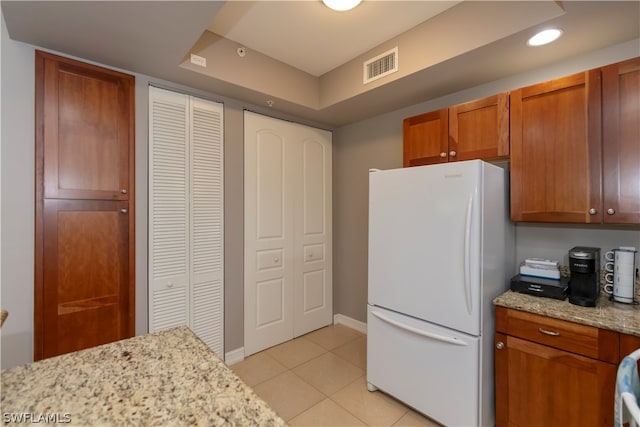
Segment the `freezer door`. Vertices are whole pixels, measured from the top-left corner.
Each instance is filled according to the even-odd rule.
[[[480,292],[481,280],[480,269],[481,257],[480,246],[482,161],[466,161],[446,164],[371,172],[370,177],[369,232],[369,287],[368,302],[473,335],[480,335]]]
[[[400,400],[431,418],[447,426],[478,426],[480,418],[481,397],[479,392],[480,376],[480,337],[472,337],[396,313],[369,306],[368,312],[367,359],[367,382]]]

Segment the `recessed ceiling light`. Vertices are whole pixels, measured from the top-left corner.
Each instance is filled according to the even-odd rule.
[[[528,40],[527,44],[531,46],[539,46],[547,44],[552,42],[559,38],[562,34],[562,31],[558,29],[547,29],[542,31],[541,31],[532,37]]]
[[[346,11],[355,8],[362,0],[322,0],[325,5],[330,8],[337,11]]]

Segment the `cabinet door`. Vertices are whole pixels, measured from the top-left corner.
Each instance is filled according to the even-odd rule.
[[[640,224],[640,57],[602,68],[603,124],[603,189],[604,193],[603,216],[604,223]]]
[[[449,161],[455,160],[488,159],[509,156],[509,116],[508,93],[500,94],[458,105],[449,108]]]
[[[133,336],[135,328],[135,261],[134,164],[134,76],[42,52],[36,51],[35,66],[35,158],[36,168],[35,187],[34,356],[36,360]]]
[[[50,357],[130,337],[133,333],[133,300],[129,297],[133,292],[133,286],[129,279],[128,238],[129,216],[127,211],[128,201],[44,200],[44,264],[42,312],[43,344],[42,357]]]
[[[405,167],[441,163],[448,161],[448,108],[405,119],[403,122],[403,166]]]
[[[616,371],[616,365],[589,358],[517,338],[497,333],[495,338],[496,342],[495,361],[496,391],[496,426],[536,427],[543,426],[584,427],[591,426],[596,427],[613,425],[613,405]]]
[[[596,70],[570,76],[516,90],[510,93],[511,181],[511,217],[513,221],[562,222],[588,223],[601,221],[601,154],[601,118],[600,72]]]
[[[122,200],[129,199],[133,174],[129,169],[133,159],[134,121],[134,77],[110,70],[37,51],[36,65],[44,77],[37,83],[43,85],[36,92],[42,100],[36,104],[45,114],[38,115],[38,132],[42,132],[44,144],[44,198]]]

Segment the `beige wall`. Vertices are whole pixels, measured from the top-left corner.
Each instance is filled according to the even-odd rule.
[[[33,361],[33,334],[34,190],[34,57],[35,47],[9,39],[2,17],[1,74],[2,112],[0,181],[1,185],[1,231],[0,306],[11,313],[2,329],[0,342],[2,369]],[[224,134],[225,182],[225,353],[243,347],[243,142],[243,110],[247,109],[264,114],[317,127],[324,127],[319,124],[276,113],[270,110],[140,74],[132,73],[136,78],[136,267],[136,336],[148,332],[147,285],[147,229],[148,85],[153,84],[164,88],[183,92],[224,103],[225,125]]]
[[[339,128],[333,133],[334,159],[334,311],[362,322],[366,321],[367,283],[367,266],[368,178],[368,168],[384,169],[402,167],[402,122],[403,118],[535,83],[638,56],[640,41],[635,40],[541,69],[514,76],[473,88]],[[539,256],[553,257],[566,262],[566,253],[572,246],[587,245],[610,249],[622,245],[632,245],[640,248],[640,227],[610,228],[595,226],[576,226],[533,224],[518,224],[516,228],[516,262],[526,257]]]
[[[559,64],[453,94],[343,127],[334,132],[333,164],[334,278],[334,311],[364,322],[367,293],[367,233],[368,169],[401,167],[402,161],[402,118],[420,113],[638,55],[639,40],[576,58]],[[10,311],[10,316],[1,331],[2,368],[30,362],[33,354],[34,146],[34,47],[10,40],[2,18],[1,90],[2,94],[0,163],[1,203],[1,266],[0,305]],[[146,333],[147,329],[147,147],[148,83],[223,102],[225,106],[225,352],[243,347],[243,134],[242,115],[245,108],[261,113],[318,127],[323,126],[230,99],[137,74],[136,83],[136,334]],[[640,247],[640,228],[611,230],[599,228],[521,225],[517,229],[517,257],[561,254],[575,244],[589,243],[606,247],[621,244],[633,244]]]

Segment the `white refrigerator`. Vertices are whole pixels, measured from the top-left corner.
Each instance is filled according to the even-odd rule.
[[[514,236],[508,213],[508,191],[506,169],[478,160],[474,160],[408,168],[369,172],[369,209],[367,381],[369,390],[380,389],[442,424],[449,426],[495,426],[493,356],[494,314],[492,299],[508,288],[509,280],[514,273]]]

